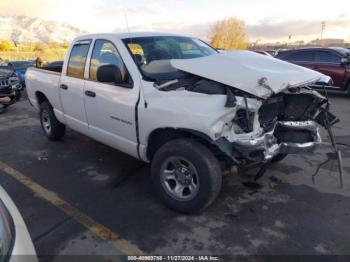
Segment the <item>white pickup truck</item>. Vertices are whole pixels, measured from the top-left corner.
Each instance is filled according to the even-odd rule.
[[[334,116],[323,109],[328,100],[307,86],[329,79],[320,73],[269,57],[247,51],[225,52],[219,53],[199,39],[169,34],[143,33],[127,33],[123,34],[98,34],[82,36],[73,41],[62,66],[40,69],[32,68],[27,71],[25,78],[30,103],[39,111],[43,131],[49,140],[58,140],[64,138],[66,125],[85,135],[146,162],[151,162],[151,173],[155,190],[166,205],[181,212],[189,213],[201,211],[212,203],[220,191],[222,180],[222,172],[234,165],[243,165],[259,162],[266,165],[280,160],[288,154],[297,154],[315,149],[322,142],[318,130],[319,124],[326,126],[326,121]]]

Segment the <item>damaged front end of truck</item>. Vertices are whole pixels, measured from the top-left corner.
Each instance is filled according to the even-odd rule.
[[[269,162],[282,155],[311,152],[317,148],[322,142],[318,127],[328,128],[337,121],[336,117],[327,110],[328,100],[317,93],[304,87],[296,88],[274,95],[267,99],[261,102],[261,104],[255,107],[247,102],[241,108],[236,111],[236,115],[232,122],[232,129],[228,132],[222,134],[223,136],[220,140],[220,144],[230,144],[231,152],[226,151],[239,162]]]
[[[225,107],[234,109],[234,113],[224,116],[212,126],[211,131],[215,139],[215,143],[225,155],[238,164],[244,164],[254,162],[269,163],[282,156],[289,154],[298,154],[315,150],[322,142],[319,131],[320,127],[328,129],[339,120],[329,112],[329,99],[308,87],[316,82],[329,84],[330,78],[317,72],[267,57],[247,52],[234,52],[225,54],[220,54],[192,60],[171,60],[171,66],[200,78],[196,79],[195,83],[186,87],[187,91],[209,94],[226,94],[226,102]]]

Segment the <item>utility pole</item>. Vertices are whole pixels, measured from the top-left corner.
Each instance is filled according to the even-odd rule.
[[[324,20],[321,24],[321,45],[324,46],[324,41],[323,40],[324,34],[326,27],[326,23]]]
[[[125,9],[124,14],[125,22],[126,24],[127,32],[130,33],[129,25],[128,18],[128,11],[129,10]]]

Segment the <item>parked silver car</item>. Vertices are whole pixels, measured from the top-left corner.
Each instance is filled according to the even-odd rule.
[[[4,189],[0,185],[0,262],[4,262],[27,261],[37,261],[36,253],[30,236],[24,221],[16,206]]]

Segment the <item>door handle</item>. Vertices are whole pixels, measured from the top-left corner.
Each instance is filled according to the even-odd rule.
[[[60,88],[64,90],[68,90],[68,86],[64,84],[62,84],[61,83]]]
[[[96,97],[96,93],[88,90],[86,92],[85,90],[85,95],[91,97]]]

